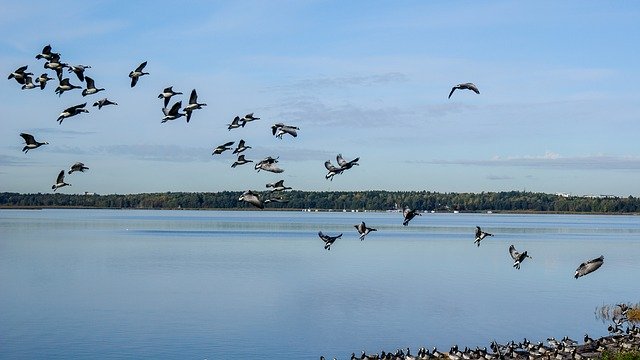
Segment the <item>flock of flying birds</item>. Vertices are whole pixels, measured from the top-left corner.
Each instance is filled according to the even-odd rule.
[[[83,86],[73,85],[69,77],[64,77],[64,69],[76,75],[77,79],[86,84],[81,93],[83,97],[97,94],[106,89],[96,87],[95,80],[84,72],[92,66],[84,65],[70,65],[61,61],[60,53],[53,52],[51,45],[47,45],[34,57],[38,60],[45,59],[44,68],[54,71],[59,83],[54,92],[60,96],[67,91],[83,88]],[[162,123],[184,117],[188,124],[194,111],[201,109],[208,104],[199,103],[196,88],[191,91],[188,105],[182,108],[182,101],[176,101],[169,107],[172,97],[183,94],[169,86],[157,96],[164,101]],[[266,184],[266,195],[247,190],[238,199],[262,210],[270,202],[288,202],[281,196],[274,195],[293,188],[284,185],[284,179],[273,183]],[[39,88],[44,90],[48,81],[55,80],[43,73],[33,80],[33,73],[27,71],[29,65],[24,65],[9,74],[8,79],[13,79],[22,86],[23,90]],[[328,171],[324,178],[332,181],[334,176],[340,174],[358,165],[359,157],[348,161],[339,153],[336,157],[337,167],[328,160],[323,164]],[[276,173],[285,172],[278,165],[278,157],[268,157],[254,163],[254,170]],[[232,169],[255,161],[246,159],[244,151],[252,148],[241,138],[232,152],[238,158],[231,164]],[[296,126],[282,123],[277,123],[271,126],[272,135],[281,140],[285,134],[296,138],[300,129]],[[581,263],[575,273],[575,279],[598,269],[603,263],[603,256]],[[227,127],[229,131],[243,128],[248,124],[259,119],[252,112],[242,117],[236,116]],[[87,112],[86,102],[68,108],[62,111],[56,120],[61,124],[65,119]],[[141,77],[150,73],[144,71],[148,62],[144,61],[129,73],[130,85],[133,89]],[[26,143],[22,150],[24,153],[49,143],[36,141],[33,135],[26,133],[19,134]],[[514,261],[513,267],[519,269],[525,258],[531,258],[526,251],[522,252],[517,251],[514,245],[510,245],[509,252]],[[330,250],[332,244],[344,234],[332,236],[319,231],[318,235],[323,242],[325,250]],[[403,211],[403,225],[407,226],[414,217],[422,215],[418,210],[405,207]],[[449,99],[456,90],[469,90],[479,94],[478,88],[472,83],[462,83],[452,87],[448,97]],[[65,182],[65,171],[61,169],[52,187],[53,191],[71,184]],[[229,141],[214,148],[212,155],[219,155],[232,149],[236,141]],[[376,229],[368,227],[363,222],[354,226],[360,236],[360,240],[364,240],[365,236]],[[475,244],[479,247],[481,241],[492,234],[483,231],[476,225]],[[89,169],[81,162],[75,162],[68,171],[69,175],[75,172],[83,172]],[[100,109],[105,106],[118,104],[104,97],[92,104]]]

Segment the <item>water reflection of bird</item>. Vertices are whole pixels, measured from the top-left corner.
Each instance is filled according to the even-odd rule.
[[[598,269],[602,266],[604,259],[603,255],[599,257],[582,263],[581,263],[577,269],[576,270],[574,276],[576,279],[580,277],[584,276]]]

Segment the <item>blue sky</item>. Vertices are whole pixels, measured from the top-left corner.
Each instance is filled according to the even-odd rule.
[[[22,90],[15,80],[3,80],[0,89],[3,105],[0,136],[0,191],[49,192],[58,172],[79,160],[91,168],[87,173],[67,176],[72,186],[58,190],[67,193],[95,192],[99,194],[178,191],[262,190],[266,183],[285,178],[285,184],[299,190],[425,190],[441,192],[469,192],[523,190],[550,193],[640,195],[640,149],[637,139],[640,128],[639,50],[634,40],[640,38],[640,5],[633,2],[593,1],[228,1],[172,2],[159,0],[124,3],[116,1],[4,2],[1,11],[0,65],[6,75],[24,64],[37,75],[47,71],[35,56],[47,43],[62,54],[62,61],[93,66],[85,72],[107,91],[83,98],[79,89],[56,96],[54,80],[43,90]],[[170,85],[186,94],[172,99],[188,102],[188,93],[195,88],[206,108],[195,111],[188,125],[183,118],[162,124],[160,91]],[[244,153],[252,161],[278,155],[284,174],[256,173],[251,164],[231,169],[235,157],[229,152],[211,157],[214,146],[243,139],[253,148]],[[360,156],[360,165],[327,182],[323,163],[340,153],[348,159]],[[269,127],[279,121],[300,127],[298,138],[275,139]],[[67,119],[60,125],[55,121],[62,109],[87,101],[90,113]],[[262,119],[230,132],[225,127],[236,116],[252,112]],[[22,131],[51,144],[22,154]],[[144,60],[149,74],[130,89],[128,73]],[[447,100],[452,85],[473,81],[482,93],[459,91]],[[120,105],[99,110],[90,104],[106,96]],[[72,73],[71,83],[82,85]]]

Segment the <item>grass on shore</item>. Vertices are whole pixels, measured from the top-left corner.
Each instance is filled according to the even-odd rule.
[[[604,352],[601,358],[603,360],[640,360],[640,353],[639,351],[617,352],[610,352],[606,351],[608,352]]]

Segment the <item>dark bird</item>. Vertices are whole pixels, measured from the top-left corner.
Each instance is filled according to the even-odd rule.
[[[283,191],[288,190],[293,188],[289,187],[288,187],[284,185],[284,180],[280,180],[274,183],[270,183],[266,184],[267,189],[268,188],[272,188],[271,191],[272,192]]]
[[[599,257],[582,263],[581,263],[579,267],[576,269],[574,277],[577,279],[578,278],[588,274],[598,269],[602,266],[604,259],[603,255]]]
[[[265,200],[264,201],[265,205],[267,203],[273,202],[278,203],[287,203],[290,201],[281,197],[271,197]]]
[[[234,141],[231,141],[224,144],[218,146],[213,150],[212,155],[220,154],[223,152],[231,149],[230,146],[234,144]]]
[[[357,162],[359,161],[359,157],[352,160],[348,162],[343,158],[341,154],[338,154],[336,158],[338,164],[343,171],[351,168],[355,165],[359,165]]]
[[[272,128],[272,133],[276,138],[280,138],[281,139],[284,134],[288,134],[294,137],[297,137],[297,130],[301,130],[297,127],[283,124],[284,123],[278,123],[273,125],[272,124],[271,130]]]
[[[514,261],[513,267],[517,268],[515,269],[520,269],[520,266],[523,261],[527,258],[532,258],[527,254],[527,250],[522,253],[520,253],[516,250],[514,245],[510,245],[509,250],[509,252]]]
[[[228,125],[228,130],[239,128],[244,126],[244,120],[242,120],[239,116],[235,116],[233,120],[230,124],[226,124]]]
[[[26,76],[25,77],[25,84],[20,88],[23,90],[33,89],[37,87],[33,82],[32,77],[28,75]]]
[[[181,107],[182,103],[182,101],[178,101],[168,110],[164,107],[162,110],[165,116],[162,119],[161,123],[164,123],[168,121],[177,119],[183,116],[185,116],[185,113],[180,113],[179,111]]]
[[[26,77],[29,75],[33,75],[33,73],[27,72],[25,72],[29,65],[25,65],[20,67],[11,73],[9,74],[8,79],[12,79],[13,78],[19,83],[23,85],[24,85],[26,81]]]
[[[58,80],[62,80],[63,70],[66,67],[68,67],[68,64],[60,62],[60,55],[58,54],[52,54],[51,58],[44,64],[44,68],[54,70],[56,73]]]
[[[239,165],[243,165],[250,162],[254,162],[251,160],[246,160],[244,154],[240,154],[237,159],[231,166],[233,168],[234,168]]]
[[[46,60],[50,60],[54,57],[57,56],[59,59],[60,54],[51,52],[52,48],[51,45],[46,45],[41,52],[41,53],[36,55],[35,57],[36,59],[40,59],[44,58]]]
[[[319,230],[318,235],[323,242],[325,243],[324,248],[324,249],[329,250],[332,244],[343,235],[342,233],[336,236],[331,236],[321,233],[323,232]]]
[[[75,89],[79,89],[82,87],[80,86],[72,85],[70,82],[69,78],[64,78],[59,82],[59,86],[55,89],[55,91],[60,97],[64,92]]]
[[[131,87],[134,87],[137,83],[139,78],[144,75],[148,75],[149,73],[148,72],[144,72],[143,70],[147,64],[147,60],[146,62],[141,63],[137,68],[129,73],[129,77],[131,78]]]
[[[271,172],[276,173],[281,173],[285,171],[274,164],[278,163],[278,162],[277,158],[274,158],[270,156],[266,158],[257,163],[254,167],[254,169],[258,171],[262,170]]]
[[[372,231],[377,231],[377,229],[367,227],[364,221],[359,224],[354,226],[360,235],[360,240],[363,241],[366,235],[370,233]]]
[[[407,226],[412,219],[417,215],[418,216],[423,216],[417,211],[419,210],[411,210],[410,208],[406,207],[404,207],[403,210],[403,215],[404,219],[403,224],[405,226]]]
[[[244,201],[258,208],[262,209],[264,208],[264,204],[263,203],[257,194],[253,193],[251,190],[247,190],[240,196],[238,200],[240,201]]]
[[[479,248],[480,244],[480,243],[485,237],[490,236],[494,236],[493,234],[486,232],[482,231],[480,227],[478,226],[476,226],[475,238],[474,243],[476,243]]]
[[[259,117],[255,117],[253,112],[248,114],[247,114],[241,119],[244,121],[242,126],[246,125],[246,123],[257,120],[261,119]]]
[[[158,96],[159,99],[164,99],[164,107],[166,108],[169,104],[171,97],[175,95],[180,95],[184,93],[180,92],[177,92],[172,89],[172,86],[165,88],[162,93],[161,92]]]
[[[236,148],[233,152],[233,154],[238,154],[246,150],[251,148],[251,146],[249,146],[245,145],[245,141],[242,139],[241,139],[238,144]]]
[[[49,74],[44,73],[37,77],[35,81],[40,87],[43,91],[46,85],[47,81],[52,80],[53,80],[53,78],[49,78],[48,75]]]
[[[189,103],[183,110],[186,114],[186,121],[189,122],[191,115],[192,111],[196,110],[197,109],[202,109],[202,106],[207,106],[207,104],[205,103],[198,103],[197,100],[197,94],[195,89],[193,89],[190,95]]]
[[[60,114],[57,120],[60,125],[64,119],[70,117],[74,116],[83,112],[88,113],[89,111],[85,109],[86,103],[81,104],[73,106],[66,109]]]
[[[100,109],[104,106],[111,105],[118,105],[117,103],[110,100],[106,98],[104,98],[94,102],[93,106],[98,106],[98,109]]]
[[[333,176],[339,174],[343,173],[343,169],[341,168],[336,167],[332,164],[330,160],[326,160],[324,164],[325,168],[329,171],[328,172],[325,176],[326,179],[333,180]]]
[[[64,181],[65,171],[63,170],[61,170],[57,177],[56,182],[53,186],[52,184],[52,188],[54,192],[59,188],[66,186],[70,186],[72,185],[65,182]]]
[[[71,174],[76,171],[83,172],[86,170],[90,169],[81,162],[77,162],[71,166],[69,172],[68,170],[68,174]]]
[[[87,88],[82,91],[82,96],[91,95],[96,93],[100,91],[104,91],[106,89],[102,88],[97,88],[96,89],[94,80],[91,77],[87,76],[85,77],[86,83],[86,87]]]
[[[478,94],[480,93],[477,87],[472,83],[464,83],[456,85],[451,89],[451,91],[449,95],[448,98],[450,98],[455,90],[458,89],[470,90],[476,92],[474,93]]]
[[[71,72],[75,73],[79,80],[79,81],[84,82],[85,78],[84,73],[85,69],[91,68],[91,66],[83,65],[77,65],[73,66],[74,65],[70,66],[69,65],[68,72]]]
[[[40,147],[40,146],[50,144],[47,142],[37,142],[34,137],[30,134],[26,133],[21,133],[20,136],[25,140],[26,144],[23,148],[22,151],[26,153],[30,150],[33,149]]]

